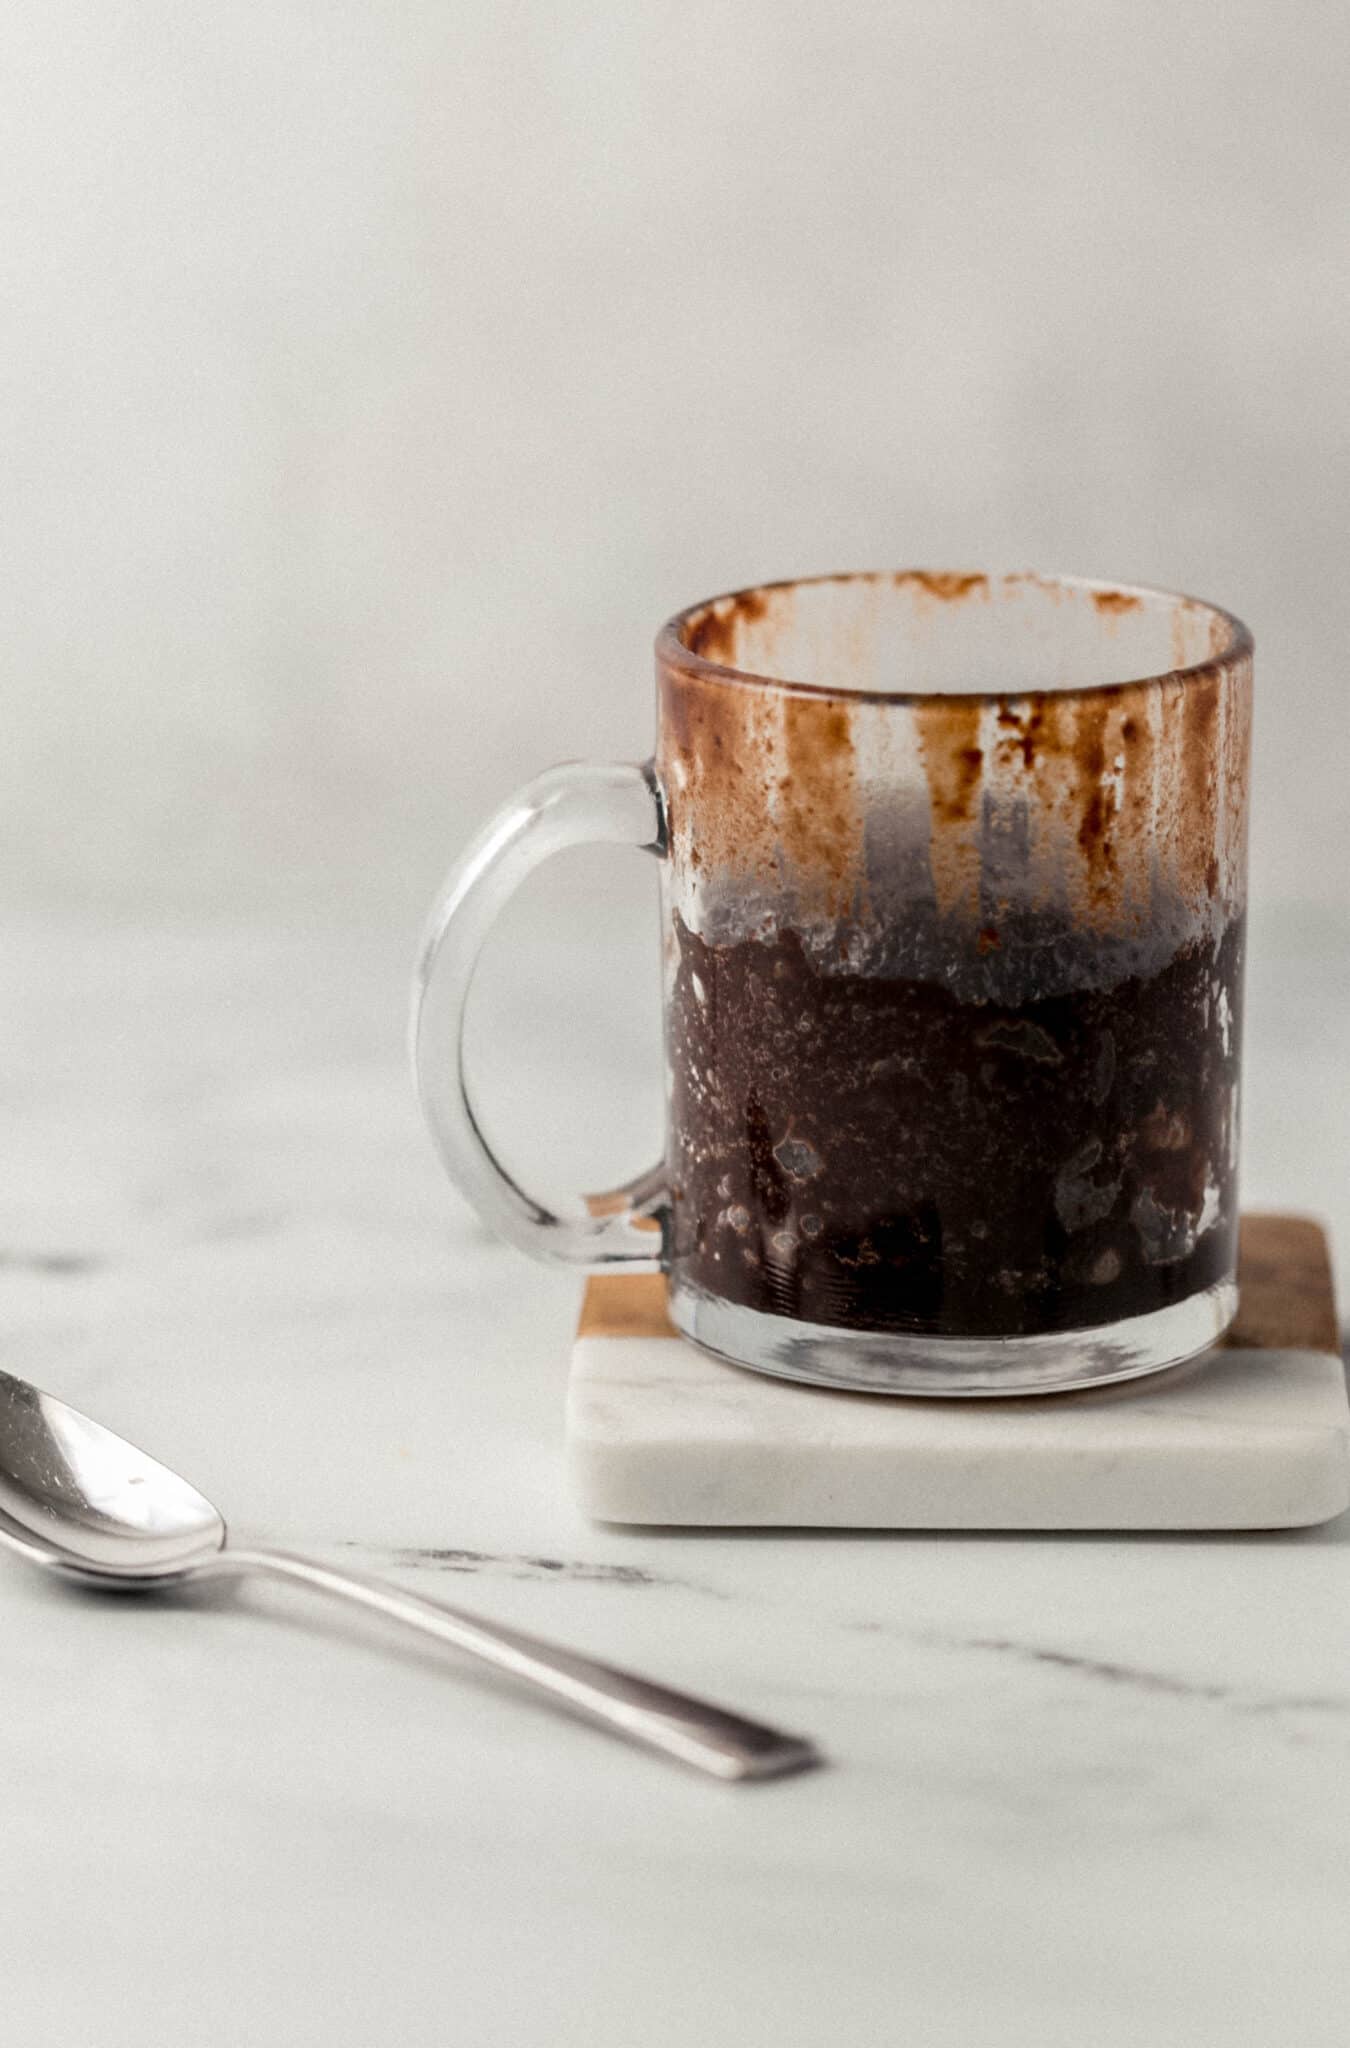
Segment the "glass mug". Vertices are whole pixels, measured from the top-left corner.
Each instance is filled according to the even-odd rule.
[[[1238,1115],[1252,672],[1251,635],[1227,612],[1185,596],[1070,578],[907,571],[777,583],[704,602],[670,620],[657,636],[658,746],[651,764],[560,766],[526,787],[487,827],[451,873],[429,923],[415,988],[414,1057],[421,1100],[446,1168],[489,1225],[530,1253],[589,1269],[660,1266],[674,1324],[696,1343],[740,1365],[797,1380],[892,1394],[1013,1395],[1121,1379],[1172,1365],[1211,1345],[1236,1313]],[[475,958],[496,911],[539,860],[582,841],[643,846],[661,862],[669,1089],[667,1160],[611,1196],[556,1215],[517,1185],[493,1156],[464,1085],[461,1033]]]

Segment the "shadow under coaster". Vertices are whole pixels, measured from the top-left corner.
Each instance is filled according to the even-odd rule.
[[[653,1525],[883,1529],[1188,1530],[1292,1527],[1330,1520],[1350,1505],[1350,1420],[1325,1232],[1317,1222],[1296,1216],[1248,1215],[1242,1225],[1239,1316],[1222,1345],[1185,1365],[1143,1379],[1072,1393],[984,1402],[855,1394],[774,1380],[720,1361],[685,1341],[668,1322],[661,1276],[606,1275],[589,1281],[573,1353],[567,1412],[567,1464],[576,1499],[598,1521]]]

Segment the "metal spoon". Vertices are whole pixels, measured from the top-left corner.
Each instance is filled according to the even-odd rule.
[[[811,1743],[523,1633],[477,1619],[358,1574],[349,1574],[286,1552],[226,1547],[226,1523],[213,1505],[181,1478],[76,1410],[19,1378],[0,1372],[0,1541],[25,1557],[68,1576],[138,1589],[256,1571],[298,1582],[320,1593],[342,1597],[495,1665],[622,1736],[726,1780],[765,1778],[807,1769],[822,1760]]]

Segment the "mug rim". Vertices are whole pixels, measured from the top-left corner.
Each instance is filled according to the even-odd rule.
[[[692,677],[797,695],[884,705],[914,705],[954,699],[1007,703],[1047,695],[1067,700],[1095,697],[1107,692],[1183,683],[1235,669],[1254,655],[1254,635],[1239,617],[1214,602],[1159,586],[1032,570],[943,570],[911,569],[845,571],[764,581],[697,601],[668,618],[656,635],[655,650],[658,662]],[[723,606],[729,611],[774,591],[832,583],[900,583],[915,582],[941,603],[961,602],[977,588],[1021,583],[1106,597],[1193,607],[1222,622],[1228,631],[1228,645],[1198,662],[1141,675],[1057,688],[889,691],[793,680],[715,660],[694,651],[683,637],[692,622]]]

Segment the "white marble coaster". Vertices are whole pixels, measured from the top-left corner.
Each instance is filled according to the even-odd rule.
[[[581,1507],[596,1520],[636,1524],[843,1528],[1187,1530],[1290,1527],[1329,1520],[1350,1505],[1350,1415],[1343,1362],[1327,1350],[1269,1345],[1280,1290],[1243,1260],[1262,1348],[1223,1348],[1171,1373],[1084,1393],[996,1402],[917,1400],[845,1393],[776,1381],[720,1362],[677,1336],[664,1319],[659,1283],[635,1277],[593,1282],[573,1354],[567,1416],[567,1454],[572,1486]]]

